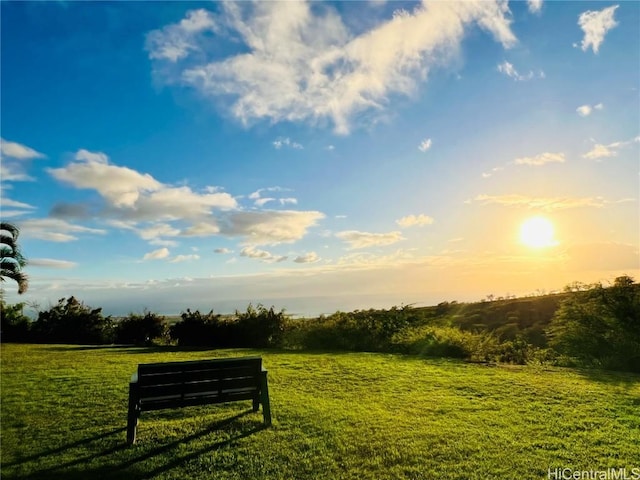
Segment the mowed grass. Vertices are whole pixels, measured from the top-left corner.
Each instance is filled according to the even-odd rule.
[[[6,344],[1,348],[1,468],[2,478],[91,479],[366,479],[545,479],[549,468],[599,469],[640,467],[640,376],[544,367],[487,366],[446,360],[433,360],[395,355],[354,353],[306,353],[240,350],[194,350]],[[128,381],[138,363],[200,359],[261,354],[268,371],[274,425],[263,429],[261,413],[250,412],[250,402],[142,413],[138,430],[138,444],[125,445]]]

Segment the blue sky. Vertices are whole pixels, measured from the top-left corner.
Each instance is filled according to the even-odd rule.
[[[559,289],[571,281],[608,281],[621,274],[639,275],[640,5],[636,2],[486,2],[323,2],[198,3],[186,2],[2,2],[1,170],[2,218],[19,226],[30,278],[30,291],[20,298],[44,306],[70,294],[117,315],[146,308],[163,313],[177,313],[187,307],[228,311],[260,301],[301,315],[412,303],[423,304]],[[10,284],[4,284],[8,300],[18,299]]]

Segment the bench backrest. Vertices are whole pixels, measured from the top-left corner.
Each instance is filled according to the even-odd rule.
[[[143,364],[138,365],[138,391],[139,399],[143,402],[147,399],[153,403],[154,399],[159,400],[158,409],[164,403],[172,398],[190,399],[194,400],[205,397],[210,401],[216,401],[220,402],[234,399],[251,398],[259,391],[262,366],[262,359],[258,357],[245,357],[196,361]]]

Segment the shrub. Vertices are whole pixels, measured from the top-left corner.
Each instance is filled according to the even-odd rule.
[[[236,331],[234,335],[236,346],[259,348],[281,346],[282,344],[286,317],[284,309],[278,312],[275,311],[273,306],[268,309],[260,303],[256,308],[249,304],[245,312],[235,311],[235,321],[232,325]]]
[[[45,311],[39,312],[37,320],[33,326],[35,340],[47,343],[65,343],[96,344],[111,343],[113,338],[112,323],[111,317],[104,317],[101,312],[101,308],[93,309],[72,296],[67,299],[61,298],[56,305]]]
[[[1,328],[0,340],[3,342],[29,342],[31,339],[31,322],[29,318],[23,314],[24,303],[20,303],[13,305],[7,305],[4,300],[0,300],[0,310]]]
[[[189,308],[187,311],[181,313],[181,321],[171,326],[169,330],[171,338],[177,341],[178,345],[185,346],[215,346],[217,330],[217,326],[221,316],[218,314],[214,314],[213,310],[206,314],[201,314],[199,310],[192,312]]]
[[[167,328],[164,317],[151,312],[145,312],[144,315],[132,314],[119,321],[115,327],[115,342],[123,344],[148,345],[155,340],[162,340],[166,339],[167,333]]]

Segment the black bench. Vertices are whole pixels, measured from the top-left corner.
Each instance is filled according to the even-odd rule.
[[[262,403],[264,425],[271,425],[271,418],[267,379],[267,372],[262,366],[262,359],[258,357],[244,357],[194,361],[139,364],[137,373],[133,374],[129,388],[129,397],[127,435],[127,442],[132,445],[136,439],[136,429],[140,412],[146,411],[247,400],[253,400],[253,410],[257,411]]]

